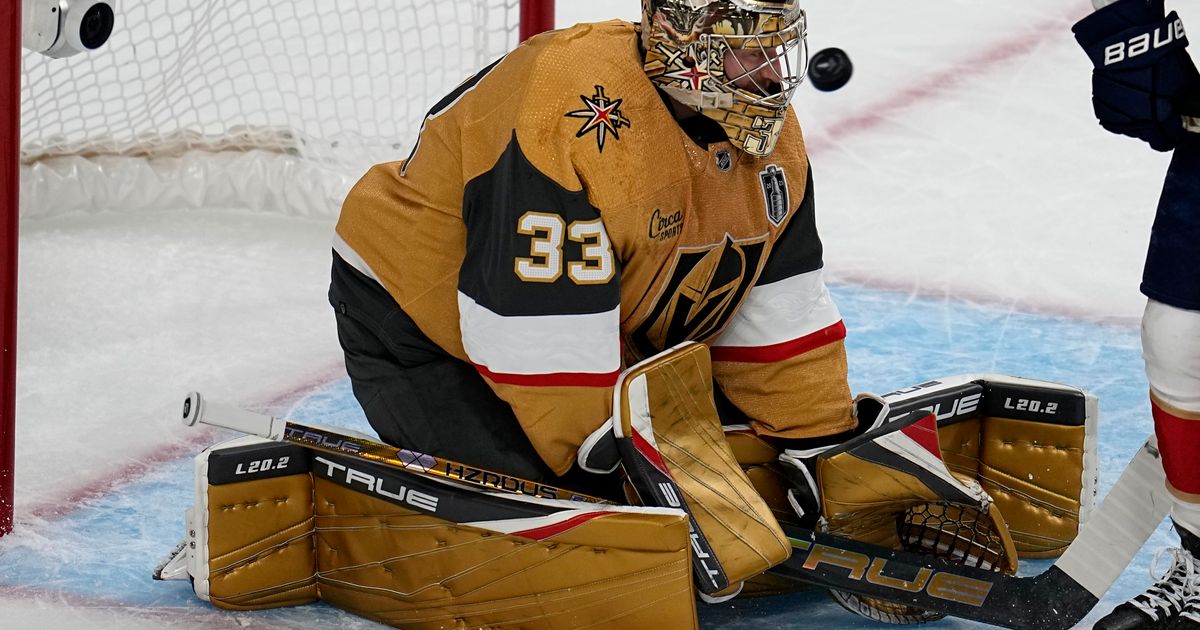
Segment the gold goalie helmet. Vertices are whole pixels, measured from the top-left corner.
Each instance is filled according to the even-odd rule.
[[[643,16],[641,31],[645,71],[654,84],[682,105],[690,106],[721,124],[733,144],[752,156],[768,156],[774,149],[782,130],[789,102],[807,72],[806,17],[797,0],[642,0]]]

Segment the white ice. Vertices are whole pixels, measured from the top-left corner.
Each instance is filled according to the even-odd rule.
[[[1013,309],[1135,326],[1145,302],[1138,292],[1141,265],[1168,157],[1099,129],[1090,112],[1089,63],[1070,35],[1070,25],[1090,9],[1088,1],[1011,0],[989,3],[955,0],[897,4],[855,0],[808,1],[810,47],[838,46],[850,52],[857,70],[848,87],[830,95],[804,88],[795,102],[814,161],[819,221],[830,279],[909,292],[917,296],[961,298]],[[162,208],[154,212],[52,213],[22,220],[20,238],[16,532],[0,545],[53,549],[55,543],[38,532],[67,505],[147,473],[204,442],[175,421],[184,393],[195,389],[250,408],[271,409],[340,374],[341,358],[326,297],[332,216],[311,218],[216,207],[199,211]],[[0,589],[0,628],[268,627],[272,624],[250,615],[172,615]],[[562,1],[559,24],[613,17],[636,18],[638,0]]]

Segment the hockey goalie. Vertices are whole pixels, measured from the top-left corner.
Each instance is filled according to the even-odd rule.
[[[624,371],[614,391],[614,416],[577,455],[587,469],[619,469],[627,483],[628,501],[609,501],[373,442],[368,438],[229,409],[193,396],[185,413],[189,420],[232,427],[264,437],[243,437],[212,447],[196,457],[195,506],[188,512],[188,538],[158,577],[190,578],[198,596],[228,610],[249,610],[322,601],[399,628],[697,628],[696,603],[795,589],[818,574],[796,577],[804,565],[822,562],[820,557],[795,558],[807,541],[788,539],[787,531],[816,531],[883,549],[907,550],[949,565],[1012,574],[1019,558],[1057,555],[1074,537],[1094,492],[1094,400],[1073,388],[1022,379],[968,376],[931,382],[881,398],[864,396],[854,404],[859,425],[843,442],[819,446],[765,441],[744,426],[721,424],[713,396],[709,351],[690,342]],[[859,593],[833,590],[834,599],[853,612],[881,622],[908,623],[938,618],[942,613],[909,604],[913,588],[964,601],[981,595],[919,573],[909,580],[863,565]],[[842,554],[823,557],[826,564],[852,578],[861,569]]]
[[[336,227],[329,297],[354,394],[380,441],[226,411],[195,397],[184,416],[263,436],[215,447],[196,459],[196,497],[184,546],[159,576],[192,578],[197,594],[221,607],[240,610],[321,601],[402,628],[688,628],[697,626],[696,602],[776,591],[797,580],[831,587],[844,606],[879,621],[920,621],[945,612],[986,620],[995,581],[1016,571],[1018,554],[1053,555],[1070,543],[1091,506],[1095,410],[1077,389],[998,378],[938,382],[893,397],[853,399],[848,382],[844,322],[824,283],[813,171],[791,102],[807,70],[807,18],[798,0],[642,0],[642,21],[585,24],[535,37],[466,80],[432,107],[408,158],[372,167],[345,199]]]

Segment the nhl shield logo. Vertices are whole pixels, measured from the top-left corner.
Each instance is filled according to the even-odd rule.
[[[777,227],[781,225],[787,216],[790,208],[790,202],[785,172],[777,166],[772,164],[759,174],[762,186],[768,219]]]
[[[732,158],[729,151],[721,149],[716,153],[716,163],[717,167],[720,172],[729,172],[732,167]]]

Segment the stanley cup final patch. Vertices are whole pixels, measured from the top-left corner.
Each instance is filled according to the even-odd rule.
[[[781,225],[787,216],[790,208],[790,201],[785,171],[774,164],[767,166],[765,170],[760,173],[760,177],[768,219],[777,227]]]
[[[586,119],[583,125],[576,135],[578,139],[595,132],[598,149],[602,154],[609,134],[615,140],[619,140],[619,130],[624,127],[631,127],[631,121],[619,110],[624,99],[611,99],[606,95],[604,86],[595,86],[595,94],[590,98],[581,94],[580,98],[585,105],[585,109],[568,112],[567,117]]]

